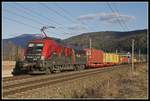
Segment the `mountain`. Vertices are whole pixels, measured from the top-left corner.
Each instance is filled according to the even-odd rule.
[[[22,34],[22,35],[12,38],[7,39],[3,39],[2,42],[2,46],[3,46],[2,50],[3,60],[16,60],[20,59],[19,60],[23,59],[24,49],[27,45],[28,41],[35,39],[40,39],[43,37],[39,34]],[[61,43],[61,40],[56,38],[52,38],[51,36],[51,38],[59,43]]]
[[[38,39],[42,38],[42,35],[38,34],[22,34],[22,35],[12,38],[7,39],[3,39],[3,46],[4,46],[9,42],[11,42],[18,46],[23,47],[21,48],[25,48],[28,42],[29,41],[34,39]],[[60,42],[60,39],[55,38],[51,38],[58,42]]]
[[[89,47],[89,36],[92,40],[92,48],[101,49],[107,52],[115,52],[116,50],[116,49],[120,52],[126,52],[130,51],[131,53],[131,43],[132,39],[135,39],[135,52],[138,53],[138,51],[140,48],[142,53],[147,53],[147,29],[142,29],[144,30],[139,30],[124,32],[110,31],[98,32],[84,33],[80,35],[71,37],[67,39],[63,40],[64,42],[65,43],[76,46],[84,47],[85,48]]]
[[[142,29],[144,30],[139,30],[124,32],[112,31],[94,32],[79,34],[81,35],[71,37],[67,39],[62,40],[60,39],[51,37],[52,39],[61,44],[64,44],[70,47],[77,48],[75,49],[89,48],[89,38],[93,39],[92,40],[92,48],[101,49],[105,51],[106,52],[115,52],[117,48],[118,52],[131,52],[131,42],[133,38],[135,41],[135,53],[138,53],[139,49],[141,50],[141,54],[146,54],[147,52],[147,29]],[[28,41],[35,39],[38,39],[42,37],[38,34],[24,34],[13,38],[5,39],[1,40],[3,41],[3,57],[9,53],[10,55],[12,57],[16,56],[15,54],[17,54],[19,53],[15,53],[15,50],[17,47],[17,51],[22,52],[22,49],[26,47]],[[11,53],[11,51],[11,50],[14,49],[14,51],[13,53]],[[9,57],[4,58],[7,60],[8,58]],[[12,47],[14,48],[10,47],[7,46],[14,46]],[[9,48],[11,48],[12,48],[10,51]],[[13,54],[15,55],[11,55],[11,54]]]

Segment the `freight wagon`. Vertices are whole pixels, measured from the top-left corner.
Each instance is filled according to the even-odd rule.
[[[87,54],[87,65],[85,66],[92,68],[97,67],[101,67],[105,66],[104,63],[104,59],[103,61],[104,57],[104,52],[102,50],[90,49],[85,49],[85,50]]]
[[[119,64],[119,55],[114,53],[104,53],[104,63],[108,65],[114,65]]]
[[[124,56],[120,55],[119,58],[119,63],[122,64],[126,64],[131,62],[131,60],[128,56]]]

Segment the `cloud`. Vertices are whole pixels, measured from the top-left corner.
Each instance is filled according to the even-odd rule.
[[[69,26],[68,29],[73,30],[85,30],[86,28],[86,27],[80,24],[76,24]]]
[[[82,33],[88,32],[88,29],[86,25],[79,24],[77,23],[78,24],[73,24],[69,26],[66,26],[67,29],[69,29],[69,33],[72,35],[78,35]]]
[[[103,21],[107,22],[108,23],[117,23],[118,21],[122,22],[125,21],[123,22],[128,22],[133,20],[136,18],[133,16],[126,15],[115,13],[109,13],[105,14],[101,14],[99,17],[100,20]]]
[[[94,14],[88,14],[86,15],[82,15],[77,18],[79,20],[90,20],[95,19],[96,15]]]
[[[125,15],[117,13],[94,13],[96,14],[92,14],[82,15],[77,18],[79,20],[83,20],[81,21],[88,20],[94,20],[99,19],[97,20],[103,21],[107,23],[116,23],[119,21],[117,20],[127,22],[134,20],[136,18],[133,16]]]

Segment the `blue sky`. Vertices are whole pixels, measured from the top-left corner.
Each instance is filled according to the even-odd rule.
[[[3,2],[2,5],[2,37],[3,39],[10,38],[20,35],[25,34],[41,34],[40,29],[43,26],[54,26],[57,28],[53,29],[50,28],[46,30],[47,35],[53,37],[64,39],[73,36],[78,35],[82,33],[88,32],[105,31],[128,31],[133,30],[144,29],[148,28],[148,6],[147,2],[108,2],[76,2],[72,3],[66,2],[57,2],[59,3],[51,2],[45,2],[47,3],[39,2],[33,2],[35,3],[29,2],[24,2],[20,3],[16,2]]]

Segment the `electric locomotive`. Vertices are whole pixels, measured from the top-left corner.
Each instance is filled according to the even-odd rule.
[[[27,49],[26,47],[25,54],[25,58],[23,61],[19,61],[17,62],[15,67],[12,73],[13,75],[24,74],[39,74],[48,73],[46,74],[52,73],[56,71],[74,70],[77,70],[84,69],[86,64],[86,53],[84,50],[80,49],[74,49],[70,47],[69,47],[59,44],[52,39],[48,37],[44,37],[46,38],[33,40],[29,42],[28,41]]]

